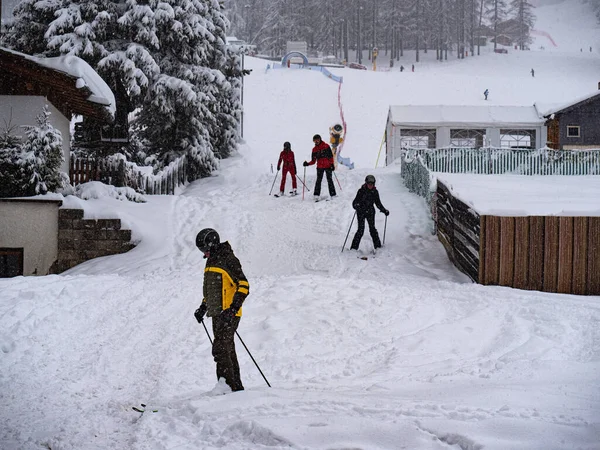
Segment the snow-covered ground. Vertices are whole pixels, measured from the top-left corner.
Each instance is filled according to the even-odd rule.
[[[268,195],[274,175],[271,171],[284,141],[291,141],[298,167],[309,157],[313,133],[327,135],[328,127],[338,120],[337,85],[315,71],[265,71],[265,60],[245,59],[253,72],[245,81],[245,142],[239,155],[224,161],[215,176],[192,183],[177,196],[147,196],[148,203],[123,202],[107,196],[85,202],[86,214],[94,218],[117,213],[133,230],[139,246],[126,254],[89,261],[59,276],[2,279],[0,287],[0,449],[284,449],[600,449],[600,298],[559,295],[474,285],[448,262],[443,248],[431,234],[425,203],[404,188],[397,165],[374,169],[389,104],[483,104],[482,91],[489,87],[494,104],[531,105],[535,100],[561,104],[596,90],[600,68],[599,54],[577,52],[513,52],[444,63],[425,60],[411,73],[338,70],[345,77],[341,93],[349,131],[343,153],[357,164],[355,170],[338,169],[338,199],[314,204],[310,195],[275,199]],[[201,300],[203,259],[193,243],[198,230],[213,226],[234,248],[251,283],[239,332],[273,387],[269,389],[239,341],[237,350],[246,391],[219,396],[208,337],[192,315]],[[391,211],[387,224],[379,213],[376,222],[386,246],[366,262],[341,249],[354,213],[349,205],[366,174],[374,173],[384,206]],[[312,166],[306,173],[307,187],[313,188],[316,170]],[[158,412],[135,413],[131,408],[142,403]],[[366,254],[372,246],[367,232],[360,246]]]

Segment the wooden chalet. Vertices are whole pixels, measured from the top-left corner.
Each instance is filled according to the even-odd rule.
[[[600,83],[599,90],[585,97],[577,99],[570,103],[559,107],[550,109],[544,112],[543,116],[546,120],[548,143],[548,147],[561,150],[569,150],[600,149],[600,127],[598,121],[600,114]]]
[[[104,123],[113,121],[115,100],[111,90],[95,71],[83,60],[74,56],[64,56],[53,58],[35,57],[0,47],[0,125],[3,121],[12,128],[15,135],[22,135],[22,126],[35,125],[37,117],[46,105],[51,111],[50,122],[63,134],[63,147],[65,158],[63,170],[68,173],[70,149],[70,121],[73,115],[80,115]]]

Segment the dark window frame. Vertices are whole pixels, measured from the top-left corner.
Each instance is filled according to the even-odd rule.
[[[416,148],[431,149],[436,148],[437,140],[437,129],[433,128],[400,128],[400,145],[404,148]]]
[[[0,259],[9,256],[17,256],[18,260],[17,267],[17,272],[13,275],[5,274],[0,271],[0,278],[8,278],[16,276],[22,276],[24,269],[24,248],[0,248]],[[1,265],[0,263],[0,268],[1,268],[6,265],[3,262]],[[8,267],[8,264],[5,266]]]
[[[567,137],[572,138],[577,138],[581,137],[581,131],[580,129],[581,127],[577,125],[567,125]],[[577,131],[577,135],[574,135],[570,134],[570,130],[572,129],[576,129]]]

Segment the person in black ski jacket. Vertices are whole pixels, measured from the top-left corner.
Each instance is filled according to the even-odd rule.
[[[389,211],[381,203],[379,194],[375,186],[375,176],[369,175],[365,178],[365,182],[358,191],[355,198],[351,204],[356,211],[358,228],[355,234],[351,245],[351,249],[358,250],[365,228],[365,218],[369,226],[369,231],[373,241],[374,249],[381,248],[381,242],[375,224],[375,211],[374,204],[383,213],[388,217]]]
[[[212,323],[214,338],[212,352],[216,365],[217,380],[223,378],[233,391],[239,391],[244,390],[241,380],[239,366],[235,349],[234,336],[240,321],[242,313],[242,304],[249,293],[249,284],[239,261],[228,242],[221,243],[219,235],[214,229],[207,228],[200,231],[196,238],[196,245],[207,260],[204,272],[203,294],[204,298],[200,306],[194,314],[198,322],[202,324],[205,314],[212,318]]]

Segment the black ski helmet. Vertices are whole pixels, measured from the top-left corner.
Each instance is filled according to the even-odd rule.
[[[285,149],[291,149],[291,145],[290,142],[286,142],[288,141],[284,142],[283,147]]]
[[[335,124],[333,128],[336,132],[340,133],[343,129],[342,125],[338,124]]]
[[[220,238],[218,234],[214,229],[210,228],[205,228],[198,233],[196,237],[196,245],[198,249],[204,253],[208,252],[212,248],[217,246],[220,242]]]
[[[318,139],[318,140],[322,140],[320,135],[318,134],[316,134],[314,135],[312,140],[314,141]]]
[[[367,175],[365,179],[365,183],[370,183],[375,184],[376,180],[374,176],[372,175]]]

